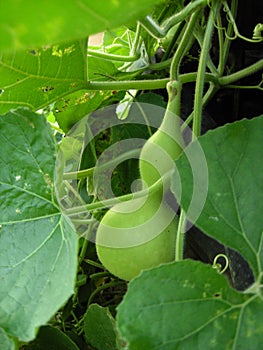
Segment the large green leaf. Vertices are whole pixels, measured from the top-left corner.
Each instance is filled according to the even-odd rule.
[[[41,49],[20,50],[16,52],[0,54],[0,112],[5,112],[12,108],[20,106],[26,106],[36,110],[63,96],[80,89],[84,89],[86,85],[86,40],[68,42],[58,45],[45,47]]]
[[[128,350],[152,350],[156,349],[163,350],[186,350],[193,349],[197,350],[210,349],[217,350],[228,349],[235,350],[260,349],[263,342],[263,321],[262,317],[263,305],[260,294],[240,294],[229,287],[226,279],[210,266],[196,261],[185,260],[163,265],[151,270],[145,271],[137,278],[131,281],[124,299],[118,308],[117,317],[117,324],[122,336],[129,343]]]
[[[262,157],[263,137],[262,129],[263,125],[263,116],[248,120],[244,120],[221,127],[209,132],[185,149],[184,154],[176,163],[177,171],[172,180],[172,189],[184,210],[185,210],[190,221],[194,221],[199,228],[222,243],[236,250],[248,261],[254,272],[255,277],[262,272],[263,260],[263,169]],[[208,171],[208,184],[204,183],[205,166],[199,164],[196,149],[201,147],[204,152]],[[203,208],[196,208],[192,200],[194,191],[200,196],[204,194],[208,185],[205,202]],[[195,215],[197,210],[200,210],[200,216],[196,219]],[[194,175],[200,172],[200,176]],[[197,200],[196,205],[201,204]]]
[[[79,1],[69,0],[65,1],[61,0],[57,0],[52,2],[28,0],[24,1],[10,0],[5,2],[0,2],[0,49],[11,49],[39,45],[53,44],[62,41],[85,37],[91,34],[97,33],[106,29],[111,29],[123,24],[127,24],[152,11],[152,6],[161,1],[159,0],[144,0],[123,1],[109,0],[93,1],[83,0]]]
[[[43,116],[34,113],[27,109],[20,108],[0,117],[0,210],[1,214],[0,221],[0,326],[9,334],[22,340],[27,341],[34,338],[37,327],[46,323],[59,307],[61,307],[73,292],[77,261],[77,235],[69,222],[61,213],[54,198],[54,180],[55,146],[50,129]]]

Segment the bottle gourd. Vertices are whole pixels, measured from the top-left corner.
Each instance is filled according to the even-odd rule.
[[[178,219],[173,210],[168,206],[164,200],[163,195],[167,188],[163,185],[154,193],[149,192],[147,196],[133,199],[125,202],[121,202],[113,206],[103,217],[98,227],[96,237],[96,248],[99,259],[106,269],[121,279],[130,280],[139,274],[142,270],[151,268],[160,264],[174,260],[176,233],[178,225]],[[178,158],[182,151],[183,142],[180,130],[180,120],[172,111],[177,109],[177,104],[180,103],[180,87],[178,82],[171,82],[167,84],[169,96],[168,105],[162,122],[159,128],[146,142],[141,151],[139,163],[141,178],[146,186],[151,186],[173,167],[174,160]]]

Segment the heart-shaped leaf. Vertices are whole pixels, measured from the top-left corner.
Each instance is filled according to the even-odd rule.
[[[0,325],[7,333],[24,341],[28,341],[34,338],[36,330],[39,326],[46,323],[50,318],[65,302],[73,292],[77,262],[77,235],[68,220],[62,215],[54,197],[54,187],[55,145],[51,131],[43,116],[34,113],[29,110],[20,108],[0,117],[0,143],[1,147],[0,158],[0,273]]]
[[[172,179],[172,189],[190,221],[194,222],[201,230],[226,245],[238,251],[250,264],[256,276],[262,273],[263,259],[263,169],[262,157],[263,137],[262,129],[263,125],[263,115],[249,120],[245,119],[241,121],[224,126],[208,132],[186,148],[181,158],[176,161],[176,171]],[[197,193],[197,198],[205,197],[202,207],[197,208],[201,201],[193,201],[193,193]],[[205,161],[198,161],[204,156]],[[196,151],[201,148],[203,153]],[[200,216],[196,218],[199,209]],[[208,170],[208,177],[204,176]]]
[[[117,316],[117,324],[123,338],[127,341],[129,350],[151,350],[155,349],[170,350],[209,349],[218,350],[227,349],[231,350],[238,349],[243,350],[260,348],[263,341],[263,322],[262,318],[263,306],[262,300],[259,294],[242,294],[230,288],[225,278],[210,266],[196,261],[184,260],[184,261],[165,264],[151,270],[146,271],[129,283],[128,291],[118,309]]]

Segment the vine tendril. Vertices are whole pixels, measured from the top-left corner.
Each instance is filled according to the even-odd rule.
[[[240,34],[237,25],[230,9],[226,1],[224,1],[223,4],[224,11],[226,12],[226,18],[228,22],[232,24],[234,32],[234,36],[232,37],[229,36],[225,28],[221,28],[224,29],[226,38],[229,40],[234,40],[237,38],[239,38],[248,42],[253,43],[258,43],[262,41],[263,41],[263,36],[262,38],[261,32],[263,29],[263,25],[261,24],[256,25],[256,27],[254,29],[253,35],[252,39],[246,37]]]
[[[229,265],[229,261],[227,256],[224,254],[217,254],[214,259],[213,262],[213,263],[212,267],[216,269],[217,270],[219,274],[223,274],[227,269]],[[219,258],[223,258],[225,261],[225,265],[223,269],[222,266],[222,265],[217,262]]]

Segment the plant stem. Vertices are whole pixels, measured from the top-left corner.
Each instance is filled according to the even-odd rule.
[[[219,29],[218,27],[219,47],[219,56],[218,73],[220,77],[223,74],[228,56],[229,54],[230,45],[231,41],[229,38],[232,36],[233,32],[233,26],[231,22],[228,23],[228,26],[226,32],[226,38],[224,42],[223,43],[222,32],[222,27],[220,14],[218,14],[218,23]],[[231,3],[231,12],[234,18],[236,16],[238,1],[239,0],[232,0]]]
[[[87,281],[87,277],[86,276],[82,276],[81,278],[76,281],[75,287],[78,288],[84,285],[86,285]]]
[[[183,30],[186,25],[186,24],[183,20],[178,26],[176,29],[176,31],[171,41],[170,42],[168,47],[164,53],[163,58],[162,56],[162,61],[159,63],[163,63],[165,60],[166,62],[168,61],[167,58],[170,57],[172,52],[174,52],[178,38],[183,31]]]
[[[123,91],[131,89],[138,90],[147,90],[164,89],[170,80],[169,78],[161,78],[163,79],[145,80],[135,80],[113,81],[88,81],[86,84],[86,90],[106,90]],[[187,73],[179,75],[179,79],[183,85],[185,83],[195,82],[197,75],[196,71],[191,73]],[[204,77],[206,82],[213,82],[214,84],[218,84],[217,78],[214,74],[206,73]]]
[[[227,76],[225,76],[218,78],[218,84],[222,86],[230,84],[234,82],[242,79],[259,71],[262,69],[263,69],[263,58],[255,63],[245,68]]]
[[[220,76],[223,74],[225,67],[224,56],[225,58],[224,51],[224,45],[227,41],[228,42],[230,41],[226,39],[225,43],[223,37],[222,24],[221,17],[220,13],[218,13],[217,24],[218,43],[219,49],[219,59],[218,68],[217,68],[219,76]]]
[[[172,58],[170,58],[165,60],[164,60],[160,62],[152,64],[151,63],[148,67],[150,70],[157,71],[165,69],[169,67],[170,67],[172,60]]]
[[[81,206],[76,207],[67,209],[65,209],[65,214],[69,216],[72,215],[84,213],[88,211],[91,211],[97,209],[109,207],[119,203],[119,201],[127,201],[132,199],[139,198],[156,193],[158,191],[163,187],[163,183],[164,183],[170,180],[171,176],[171,171],[169,171],[161,178],[151,186],[146,189],[132,193],[131,193],[114,198],[106,199],[102,201],[99,201],[88,204]]]
[[[87,303],[88,305],[89,306],[94,298],[96,294],[97,294],[103,290],[107,289],[108,288],[117,286],[122,285],[126,282],[122,281],[120,281],[116,280],[118,281],[114,281],[107,283],[106,283],[100,286],[91,293]]]
[[[105,271],[103,272],[94,273],[89,276],[90,280],[94,279],[103,278],[101,277],[106,277],[110,276],[110,273]]]
[[[173,26],[179,23],[180,23],[188,17],[194,12],[197,12],[197,9],[203,7],[207,5],[207,0],[197,0],[193,2],[191,2],[180,11],[166,20],[165,20],[161,26],[150,16],[147,16],[139,21],[141,24],[149,34],[158,39],[162,39]]]
[[[208,1],[206,0],[198,0],[191,2],[186,6],[179,12],[174,15],[166,20],[162,25],[163,30],[166,34],[168,31],[168,30],[178,23],[182,22],[185,19],[189,16],[194,12],[197,13],[199,8],[205,7],[207,5]]]
[[[100,269],[103,269],[104,268],[103,265],[96,262],[92,260],[88,259],[84,259],[84,263],[85,262],[90,265]]]
[[[185,230],[186,218],[185,213],[182,209],[181,212],[178,225],[176,240],[175,251],[175,261],[179,261],[183,259],[184,243],[184,238]]]
[[[196,23],[199,16],[199,11],[195,11],[192,15],[185,30],[184,34],[179,44],[172,61],[171,63],[170,70],[170,79],[178,81],[179,79],[179,69],[180,63],[183,57],[189,49],[189,47],[192,43],[192,40],[191,40],[193,33],[194,28]]]
[[[89,242],[89,238],[88,240],[91,231],[93,227],[93,224],[89,224],[88,227],[87,234],[86,236],[88,237],[82,237],[84,238],[83,243],[80,254],[79,255],[79,264],[81,264],[85,257]]]
[[[165,88],[170,79],[168,78],[161,78],[163,79],[145,80],[134,80],[112,81],[88,81],[86,84],[86,90],[105,90],[124,91],[129,89],[142,90],[152,90]],[[223,86],[244,78],[255,73],[263,68],[263,61],[262,59],[252,65],[230,75],[221,77],[218,78],[215,74],[205,72],[203,76],[204,82],[212,82],[216,85]],[[195,82],[199,73],[193,72],[191,73],[180,74],[178,78],[182,84],[186,83]],[[158,69],[163,69],[169,65],[165,62],[162,62],[151,66],[153,70],[155,65]],[[169,63],[172,61],[168,59]]]
[[[97,57],[106,60],[114,61],[129,62],[136,61],[139,57],[139,55],[138,54],[130,55],[132,56],[119,55],[112,54],[95,50],[87,50],[87,54],[93,56],[93,57]]]
[[[137,24],[135,36],[134,40],[132,44],[132,49],[131,47],[130,53],[132,56],[136,56],[136,54],[138,51],[139,45],[140,47],[141,37],[140,38],[141,30],[141,26],[139,22]]]
[[[197,23],[195,27],[194,34],[199,44],[200,48],[202,48],[204,39],[203,29],[201,27],[199,23]],[[213,74],[217,76],[218,74],[217,70],[213,62],[209,53],[208,52],[207,62],[207,66]]]
[[[107,169],[111,166],[115,166],[125,160],[129,158],[135,157],[139,155],[140,151],[140,149],[133,149],[129,151],[116,157],[108,162],[105,163],[88,169],[81,170],[74,172],[63,173],[63,180],[67,180],[78,179],[86,178],[92,175],[96,169],[97,168],[99,167],[99,170]]]
[[[160,26],[152,17],[148,15],[144,18],[140,20],[140,23],[145,30],[152,36],[155,38],[159,39],[163,38],[166,34],[166,33]]]
[[[205,107],[209,101],[214,95],[217,91],[219,89],[214,84],[210,84],[210,85],[208,89],[202,99],[202,106]],[[187,118],[183,125],[182,126],[182,133],[185,130],[186,126],[190,124],[190,123],[193,119],[194,112],[192,112]]]
[[[214,22],[221,2],[219,0],[215,1],[215,5],[211,8],[207,23],[206,29],[204,37],[203,45],[200,56],[197,74],[196,83],[194,102],[193,130],[193,138],[200,135],[201,127],[202,108],[203,108],[202,104],[203,92],[205,80],[205,74],[207,62],[207,58],[208,58],[211,40],[214,28]]]
[[[169,80],[170,79],[164,78],[163,79],[147,80],[135,80],[113,81],[88,81],[86,84],[86,89],[89,90],[108,90],[123,91],[131,89],[138,90],[152,90],[156,89],[165,88],[166,85]]]

